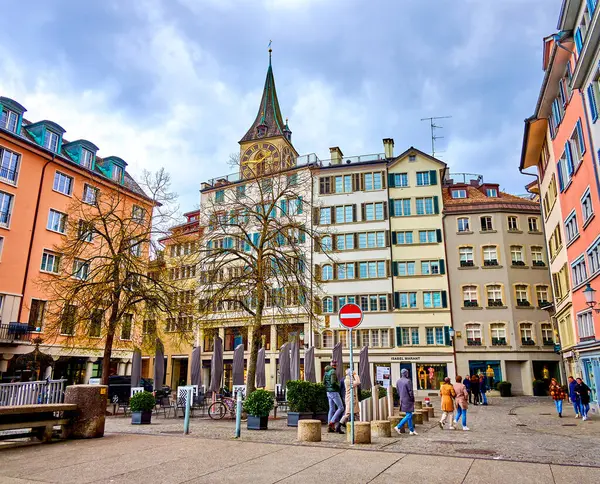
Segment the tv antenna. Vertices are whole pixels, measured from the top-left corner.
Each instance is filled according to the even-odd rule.
[[[435,157],[435,144],[436,140],[445,138],[442,136],[436,136],[436,130],[444,127],[439,125],[434,121],[441,119],[445,119],[452,118],[452,116],[441,116],[439,117],[434,117],[422,118],[421,121],[429,121],[430,123],[431,134],[432,156]]]

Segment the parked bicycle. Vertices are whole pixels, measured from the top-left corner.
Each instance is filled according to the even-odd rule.
[[[236,400],[229,397],[225,397],[221,396],[214,402],[209,406],[208,411],[209,417],[214,420],[219,420],[224,418],[228,413],[230,418],[235,419],[236,417]],[[246,413],[242,410],[242,421],[246,421],[247,417]]]

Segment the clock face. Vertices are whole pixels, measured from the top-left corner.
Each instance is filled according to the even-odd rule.
[[[251,162],[249,163],[261,161],[267,159],[279,160],[280,155],[278,150],[273,144],[265,142],[261,142],[259,143],[255,143],[249,147],[242,153],[241,162],[244,163]]]

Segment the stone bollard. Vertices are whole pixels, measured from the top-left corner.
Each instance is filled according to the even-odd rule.
[[[381,420],[377,421],[371,421],[371,432],[372,436],[383,437],[391,437],[391,424],[389,420]]]
[[[388,387],[387,398],[388,412],[388,416],[392,416],[394,413],[394,404],[393,391],[394,387],[390,386]]]
[[[371,423],[367,422],[355,421],[355,444],[371,444]],[[347,442],[351,442],[351,427],[349,421],[346,427]]]
[[[415,412],[413,414],[413,422],[416,424],[423,424],[424,420],[422,411],[420,410],[415,410]]]
[[[299,441],[306,442],[321,442],[321,420],[316,420],[308,419],[306,420],[299,420],[298,425],[297,436]]]
[[[419,410],[423,408],[423,402],[419,400],[414,402],[414,406],[416,410]]]
[[[76,404],[78,407],[74,421],[70,428],[68,437],[76,439],[79,438],[96,438],[104,435],[108,388],[102,385],[73,385],[67,387],[65,393],[64,403],[72,404]]]
[[[420,410],[417,410],[417,412],[421,413],[423,417],[423,422],[428,422],[429,420],[429,411],[424,408]]]
[[[402,419],[402,417],[394,416],[388,418],[391,428],[396,427],[397,427],[399,423]]]
[[[428,413],[428,417],[431,419],[432,418],[434,418],[434,408],[432,407],[425,407],[424,410],[426,409]]]

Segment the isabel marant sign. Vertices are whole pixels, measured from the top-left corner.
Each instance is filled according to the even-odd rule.
[[[391,359],[393,361],[418,361],[422,358],[419,356],[392,356]]]

